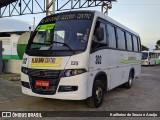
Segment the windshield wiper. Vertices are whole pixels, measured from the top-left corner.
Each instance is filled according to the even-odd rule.
[[[74,51],[75,50],[71,50],[73,49],[68,45],[65,43],[54,41],[53,40],[52,44],[57,43],[62,44],[69,48],[73,53]]]

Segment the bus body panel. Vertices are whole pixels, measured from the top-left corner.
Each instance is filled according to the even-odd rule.
[[[77,69],[86,68],[84,69],[88,70],[88,57],[86,56],[90,56],[88,54],[88,52],[82,52],[84,53],[73,55],[71,56],[66,65],[65,69]]]
[[[90,56],[89,69],[90,73],[94,75],[95,76],[98,72],[103,71],[106,73],[108,79],[107,84],[108,82],[108,90],[112,89],[128,81],[129,73],[132,68],[134,68],[135,72],[135,76],[136,78],[139,74],[140,76],[141,68],[141,54],[132,52],[121,51],[109,49],[105,49],[92,53]],[[100,63],[97,63],[97,60],[100,59]],[[92,77],[91,79],[93,79]]]

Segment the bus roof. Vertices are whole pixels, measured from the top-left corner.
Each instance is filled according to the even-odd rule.
[[[111,23],[117,26],[119,26],[119,27],[124,29],[129,32],[138,36],[140,35],[129,28],[116,21],[110,17],[101,12],[94,10],[74,10],[76,11],[71,11],[56,13],[57,14],[71,13],[82,12],[88,12],[95,13],[95,16],[98,17],[99,17],[106,20]],[[51,16],[46,16],[49,17],[54,15],[49,15]]]

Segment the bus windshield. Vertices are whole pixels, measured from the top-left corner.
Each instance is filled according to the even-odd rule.
[[[146,60],[148,57],[148,53],[146,52],[142,52],[142,60]]]
[[[61,14],[44,18],[40,23],[35,30],[34,34],[33,32],[33,37],[31,38],[29,43],[28,50],[45,50],[60,51],[64,50],[69,51],[83,51],[86,49],[88,41],[88,39],[91,27],[92,21],[93,16],[90,14],[74,13],[71,14]]]

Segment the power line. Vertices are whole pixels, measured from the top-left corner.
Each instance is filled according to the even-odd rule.
[[[114,3],[114,5],[130,5],[137,6],[135,5],[144,6],[159,6],[160,4],[126,4]]]

